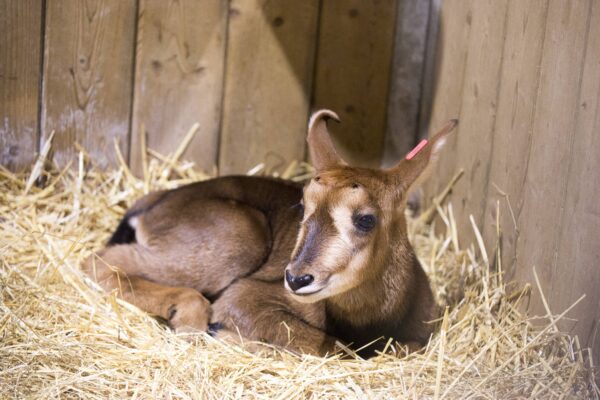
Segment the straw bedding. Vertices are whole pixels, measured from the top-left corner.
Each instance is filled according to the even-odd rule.
[[[529,291],[503,281],[499,256],[482,248],[460,249],[451,208],[438,207],[449,233],[438,238],[431,227],[412,217],[409,222],[412,241],[429,276],[439,304],[449,306],[426,350],[412,355],[384,354],[369,360],[300,356],[267,347],[255,354],[201,334],[185,338],[178,337],[158,321],[112,295],[103,293],[79,271],[79,263],[93,250],[101,248],[129,204],[148,190],[173,187],[208,177],[193,170],[193,164],[178,162],[179,153],[167,158],[151,151],[151,161],[145,160],[144,179],[135,179],[122,162],[119,169],[103,172],[97,169],[82,149],[76,166],[59,171],[44,165],[43,156],[49,149],[43,149],[41,159],[29,174],[15,175],[1,168],[0,177],[0,398],[289,398],[599,398],[589,350],[580,348],[578,340],[558,331],[555,324],[569,312],[534,320],[521,311]],[[310,170],[304,164],[291,166],[283,175],[301,180]]]

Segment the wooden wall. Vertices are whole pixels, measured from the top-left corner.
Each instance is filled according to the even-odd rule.
[[[53,160],[63,166],[77,154],[76,142],[85,148],[102,168],[116,163],[115,141],[135,172],[141,172],[141,137],[145,134],[148,147],[164,154],[174,151],[195,122],[200,128],[183,157],[212,172],[216,166],[221,174],[243,173],[264,160],[268,168],[283,169],[290,161],[306,159],[305,134],[309,113],[318,106],[338,110],[344,123],[335,127],[335,140],[348,160],[364,165],[379,165],[384,153],[392,159],[409,150],[416,140],[416,108],[406,109],[405,104],[419,104],[421,75],[430,0],[300,0],[0,0],[0,163],[16,171],[27,167],[42,144],[54,130]],[[422,20],[410,41],[403,40],[416,12]],[[388,99],[402,99],[388,107]],[[395,144],[385,151],[384,141]]]
[[[431,127],[441,126],[448,118],[459,117],[460,123],[457,134],[450,142],[428,187],[428,193],[434,195],[445,185],[457,169],[464,168],[465,174],[455,187],[451,198],[463,245],[472,242],[469,214],[479,225],[488,244],[492,247],[496,240],[496,203],[500,203],[503,264],[510,276],[535,285],[533,270],[535,266],[551,310],[557,313],[563,311],[585,293],[587,297],[570,315],[579,321],[562,322],[562,328],[577,333],[583,343],[594,347],[595,360],[600,359],[600,338],[594,339],[600,315],[600,171],[600,2],[593,0],[563,1],[533,0],[445,0],[442,5],[437,50],[435,84]],[[546,314],[536,288],[530,305],[535,314]]]
[[[39,126],[39,84],[41,72],[41,64],[42,10],[40,1],[31,0],[0,2],[0,164],[5,165],[13,169],[20,169],[30,165],[34,158],[34,153],[38,148]]]

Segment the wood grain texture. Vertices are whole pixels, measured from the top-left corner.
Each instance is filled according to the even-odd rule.
[[[134,0],[48,0],[47,4],[42,106],[42,138],[46,138],[53,129],[57,132],[53,142],[54,160],[61,166],[72,160],[75,150],[73,143],[77,141],[92,154],[100,166],[104,167],[116,161],[113,142],[116,138],[124,155],[128,154],[133,66],[135,14],[136,4]]]
[[[478,226],[482,224],[489,174],[489,161],[494,143],[494,126],[496,118],[500,73],[502,65],[508,0],[482,0],[473,3],[472,14],[472,33],[469,38],[462,91],[462,102],[459,115],[460,129],[456,138],[456,147],[461,150],[460,158],[456,158],[456,168],[465,168],[465,175],[456,185],[451,199],[456,213],[462,217],[457,221],[459,236],[464,246],[473,243],[475,239],[468,216],[472,214]]]
[[[596,1],[590,1],[590,8],[587,12],[588,22],[584,40],[579,95],[574,105],[575,122],[568,164],[563,166],[566,170],[566,180],[561,194],[560,229],[557,241],[554,245],[552,282],[547,291],[552,298],[551,303],[558,311],[576,301],[584,292],[587,296],[581,306],[576,309],[573,317],[578,320],[573,330],[584,342],[591,345],[595,339],[594,360],[600,357],[600,338],[593,338],[600,318],[600,274],[597,269],[600,264],[600,251],[597,240],[600,235],[600,203],[597,198],[600,191],[600,4]],[[562,326],[567,329],[573,326],[565,322]]]
[[[473,214],[482,225],[484,237],[490,249],[496,244],[496,203],[500,201],[503,266],[510,271],[507,278],[533,283],[534,291],[530,308],[530,314],[546,314],[531,272],[535,266],[551,310],[560,313],[585,293],[588,298],[569,315],[577,321],[562,321],[558,327],[578,335],[583,345],[594,346],[594,359],[600,357],[600,340],[594,337],[600,318],[600,274],[597,267],[600,260],[600,249],[597,245],[600,217],[597,197],[600,192],[600,34],[600,5],[595,1],[559,2],[540,0],[510,0],[503,35],[498,21],[490,21],[485,15],[500,18],[502,2],[473,4],[471,30],[468,42],[457,41],[451,24],[460,24],[464,14],[454,15],[456,9],[447,10],[453,16],[443,15],[440,39],[443,47],[432,124],[457,107],[441,89],[451,87],[457,73],[443,60],[453,42],[455,47],[451,53],[468,53],[462,88],[455,101],[460,103],[461,125],[455,141],[450,143],[453,154],[443,156],[430,195],[437,193],[446,181],[445,176],[461,165],[467,170],[467,179],[455,186],[451,197],[460,232],[467,232],[469,214]]]
[[[397,1],[391,0],[364,1],[360,0],[329,0],[323,2],[320,19],[318,52],[315,79],[314,108],[328,108],[336,111],[341,118],[342,124],[332,124],[331,128],[334,142],[341,156],[354,165],[378,167],[381,159],[386,123],[386,106],[388,95]]]
[[[516,262],[516,243],[520,236],[512,216],[517,218],[521,215],[526,172],[530,153],[534,114],[538,96],[539,76],[539,68],[546,29],[546,20],[548,8],[548,0],[535,0],[533,1],[510,1],[507,19],[507,31],[504,43],[504,58],[500,80],[497,115],[495,121],[494,146],[489,160],[490,170],[486,198],[486,209],[482,230],[483,236],[493,242],[496,236],[496,215],[497,201],[500,201],[500,224],[503,234],[501,251],[503,266],[508,278],[514,277]],[[532,47],[532,43],[540,44]]]
[[[382,163],[385,167],[394,165],[417,144],[419,122],[419,109],[421,101],[424,67],[426,52],[428,24],[431,5],[431,0],[403,0],[398,3],[397,10],[394,51],[387,108],[387,126],[384,140],[383,157]]]
[[[192,125],[198,121],[200,129],[182,157],[192,161],[203,170],[212,171],[217,162],[219,129],[220,125],[227,18],[227,0],[202,1],[186,0],[141,0],[139,4],[137,32],[136,66],[131,148],[131,164],[134,172],[141,173],[141,154],[140,131],[143,124],[147,133],[148,147],[165,154],[175,151]]]
[[[442,0],[430,0],[430,6],[427,31],[427,35],[424,64],[423,63],[422,87],[422,93],[420,103],[418,123],[418,139],[421,140],[427,138],[429,129],[429,124],[433,106],[434,92],[436,81],[436,57],[440,36]]]
[[[548,12],[540,71],[540,79],[532,131],[530,152],[525,179],[522,210],[517,219],[517,225],[520,235],[517,245],[517,279],[533,282],[532,267],[537,265],[537,271],[547,295],[551,307],[566,308],[567,304],[559,305],[554,294],[548,291],[553,280],[559,278],[556,274],[556,252],[560,234],[560,223],[564,209],[564,199],[573,147],[581,85],[581,80],[589,13],[589,1],[583,2],[550,2]],[[535,310],[543,310],[538,296],[534,296],[532,304]],[[571,269],[571,264],[560,267]]]
[[[38,113],[41,54],[42,17],[43,5],[42,0],[1,0],[0,5],[0,164],[12,170],[20,170],[30,165],[38,148]]]
[[[287,2],[260,0],[232,0],[230,6],[224,99],[219,162],[219,174],[244,173],[260,162],[266,161],[269,167],[282,169],[293,160],[302,160],[305,156],[305,140],[316,38],[318,7],[318,0]]]
[[[469,46],[468,46],[472,25],[472,13],[473,1],[455,0],[443,1],[441,11],[440,11],[435,68],[435,81],[429,129],[431,133],[443,126],[446,120],[459,117],[462,104],[463,83],[465,76],[465,68]],[[450,135],[438,163],[433,169],[432,175],[424,185],[426,200],[430,201],[450,180],[457,170],[456,161],[458,156],[457,139],[463,132],[460,122],[454,134]]]

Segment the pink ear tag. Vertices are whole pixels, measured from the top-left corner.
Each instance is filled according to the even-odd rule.
[[[410,160],[415,156],[427,145],[428,141],[429,140],[424,139],[412,150],[407,154],[406,159],[409,160]]]

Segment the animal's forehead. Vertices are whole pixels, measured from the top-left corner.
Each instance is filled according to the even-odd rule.
[[[312,203],[327,204],[339,206],[344,205],[351,207],[357,207],[363,205],[368,205],[372,203],[373,197],[371,193],[362,185],[355,182],[349,182],[345,185],[338,182],[334,184],[328,184],[324,182],[313,180],[307,186],[305,190],[305,200]]]
[[[364,168],[343,167],[324,171],[319,173],[308,183],[307,187],[311,189],[320,190],[326,189],[328,190],[346,188],[346,187],[355,188],[359,186],[368,191],[372,192],[380,189],[383,183],[382,175],[380,171]]]

